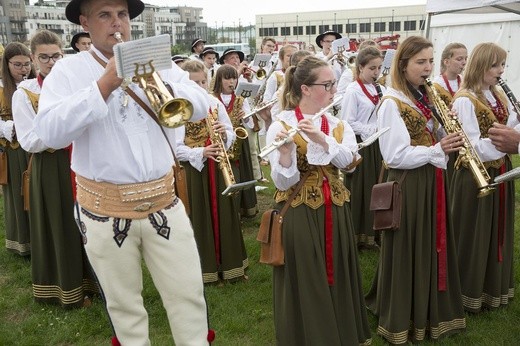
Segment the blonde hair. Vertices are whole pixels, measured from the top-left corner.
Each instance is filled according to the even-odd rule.
[[[203,72],[207,73],[207,70],[205,66],[202,62],[194,60],[188,60],[183,63],[181,67],[184,70],[192,73]]]
[[[462,89],[473,91],[479,99],[486,103],[486,99],[482,91],[483,77],[485,73],[491,69],[494,65],[499,64],[506,60],[507,52],[497,44],[490,42],[478,44],[473,50],[465,69],[465,73],[461,88]],[[493,93],[497,90],[495,86],[491,86],[490,89]]]
[[[455,48],[456,49],[467,49],[465,45],[461,43],[457,43],[455,42],[447,45],[444,49],[441,55],[441,65],[440,69],[441,73],[445,72],[447,68],[444,62],[444,60],[449,59],[453,56]]]

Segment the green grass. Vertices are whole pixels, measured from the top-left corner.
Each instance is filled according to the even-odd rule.
[[[0,346],[6,345],[110,345],[111,331],[103,305],[99,298],[95,298],[91,307],[77,310],[65,310],[52,306],[35,303],[32,298],[30,266],[30,262],[6,251],[4,245],[6,236],[0,224]],[[249,280],[245,282],[229,283],[222,286],[210,285],[206,287],[206,295],[210,316],[210,324],[217,334],[214,345],[275,345],[272,306],[271,269],[258,263],[259,247],[255,238],[261,213],[256,218],[245,220],[243,224],[243,231],[249,256],[250,266],[248,272]],[[439,341],[437,345],[518,345],[518,334],[520,330],[520,303],[517,296],[507,307],[475,315],[467,315],[467,331]],[[150,321],[150,337],[153,345],[169,345],[173,344],[165,313],[158,294],[145,270],[145,282],[143,294]],[[360,252],[360,259],[363,276],[363,286],[366,292],[371,282],[378,259],[376,252]],[[515,268],[515,283],[520,283],[520,243],[518,232],[520,226],[518,209],[520,205],[517,201],[516,211]],[[270,206],[274,190],[271,184],[268,189],[258,193],[261,212]],[[385,345],[384,341],[375,334],[376,319],[369,313],[369,319],[373,335],[373,345]],[[3,219],[3,210],[0,210],[0,219]],[[517,185],[517,200],[520,189]],[[434,344],[425,341],[425,345]]]

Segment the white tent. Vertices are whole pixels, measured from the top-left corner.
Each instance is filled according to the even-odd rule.
[[[434,73],[438,75],[440,68],[439,62],[443,47],[452,42],[459,42],[465,44],[469,53],[480,42],[494,42],[506,50],[508,54],[504,76],[503,76],[517,98],[520,98],[520,1],[502,0],[427,0],[426,9],[428,15],[426,29],[426,36],[434,43],[434,56],[436,64]]]

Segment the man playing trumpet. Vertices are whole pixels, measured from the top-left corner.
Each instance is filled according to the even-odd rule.
[[[203,287],[199,257],[192,229],[183,204],[173,191],[173,155],[160,127],[135,100],[128,100],[126,91],[121,87],[123,80],[117,76],[112,47],[119,41],[113,35],[119,31],[124,41],[131,39],[130,20],[140,15],[144,8],[142,0],[72,0],[66,7],[66,18],[89,32],[92,40],[91,54],[80,54],[58,61],[46,81],[41,94],[39,114],[35,119],[35,130],[47,147],[62,148],[73,142],[72,169],[77,173],[78,201],[78,218],[85,237],[85,248],[106,300],[106,304],[116,337],[124,345],[150,345],[147,313],[143,305],[141,260],[144,259],[162,299],[176,344],[208,344],[214,335],[208,332],[207,310],[203,294]],[[171,86],[176,96],[186,98],[192,102],[195,115],[209,110],[209,103],[204,91],[188,79],[188,74],[172,63],[171,69],[159,71],[161,78]],[[128,86],[140,99],[144,99],[144,91],[133,83]],[[173,129],[165,129],[169,138],[175,138]]]

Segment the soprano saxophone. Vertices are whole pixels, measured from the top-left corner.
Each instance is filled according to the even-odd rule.
[[[206,119],[206,123],[209,136],[211,143],[218,145],[218,155],[215,160],[218,164],[218,166],[222,173],[225,184],[227,188],[222,194],[225,195],[231,195],[230,188],[231,187],[237,184],[232,170],[230,162],[229,157],[226,150],[224,141],[220,133],[216,132],[213,127],[214,127],[214,122],[218,120],[218,109],[216,108],[212,111],[208,112],[208,115]]]
[[[490,185],[491,179],[483,163],[471,143],[467,135],[463,129],[458,118],[459,117],[449,115],[450,110],[441,98],[438,92],[428,77],[425,81],[426,86],[430,91],[433,103],[438,112],[441,119],[444,124],[444,128],[447,134],[460,133],[463,138],[463,145],[459,151],[458,157],[455,163],[455,169],[459,168],[461,164],[466,163],[472,174],[479,190],[477,197],[483,197],[493,192],[495,188]]]

